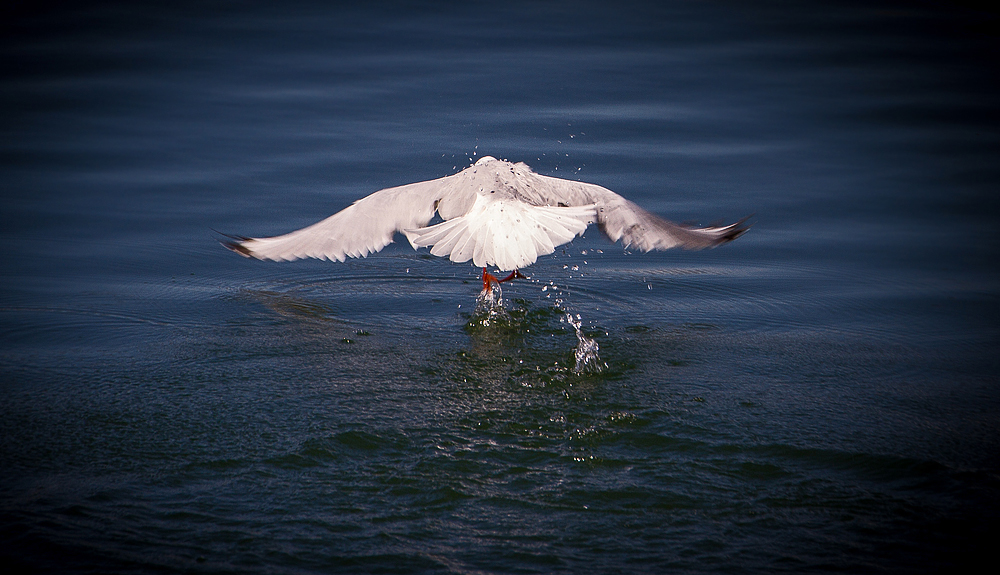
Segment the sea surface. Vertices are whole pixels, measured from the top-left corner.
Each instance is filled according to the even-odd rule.
[[[377,3],[351,8],[316,2],[12,4],[0,22],[0,563],[38,573],[958,573],[992,557],[1000,514],[1000,38],[997,13],[932,2],[471,2]],[[275,263],[242,258],[219,245],[225,234],[273,236],[316,222],[375,190],[454,174],[484,155],[524,162],[541,174],[600,184],[675,222],[729,222],[753,214],[748,234],[716,250],[639,253],[610,242],[595,228],[524,270],[531,278],[503,285],[504,312],[493,318],[475,313],[481,270],[414,250],[402,239],[364,260]],[[593,341],[589,365],[577,365],[577,350]]]

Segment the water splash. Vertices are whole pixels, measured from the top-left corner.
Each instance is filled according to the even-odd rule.
[[[532,325],[536,321],[544,321],[544,310],[540,309],[533,313],[527,308],[531,305],[523,300],[515,300],[520,304],[511,310],[506,309],[502,296],[502,289],[498,284],[492,284],[489,290],[481,291],[476,299],[476,308],[466,327],[478,332],[478,328],[491,328],[485,332],[497,334],[512,329],[518,337],[519,346],[523,346],[527,343],[523,338],[532,337],[532,332],[543,333],[547,330],[541,325]],[[599,357],[599,345],[595,340],[585,335],[582,330],[582,319],[578,314],[575,316],[563,307],[563,298],[557,297],[549,311],[561,316],[558,322],[573,325],[577,339],[577,345],[574,350],[575,364],[573,370],[574,374],[599,373],[608,367]],[[560,290],[553,282],[548,286],[543,286],[542,292]],[[557,291],[557,295],[562,295],[562,291]]]
[[[484,327],[488,327],[502,323],[510,323],[510,317],[503,303],[502,294],[502,290],[499,284],[495,284],[491,283],[490,289],[480,292],[476,299],[476,307],[473,316],[473,322]]]
[[[604,366],[601,362],[598,354],[599,350],[599,345],[595,340],[584,335],[582,331],[582,320],[578,314],[575,318],[572,314],[567,312],[565,316],[565,321],[569,323],[574,327],[578,341],[578,345],[575,350],[575,362],[574,372],[578,374],[586,372],[593,373],[597,373],[601,372]]]

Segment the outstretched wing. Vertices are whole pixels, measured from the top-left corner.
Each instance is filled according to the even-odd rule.
[[[426,226],[433,217],[442,193],[442,181],[447,177],[381,190],[363,198],[341,211],[315,224],[281,236],[262,238],[239,238],[223,245],[242,255],[263,260],[285,261],[311,257],[321,259],[344,261],[346,257],[363,257],[379,251],[392,242],[393,235],[397,232]]]
[[[526,266],[582,232],[594,220],[611,240],[643,251],[680,247],[691,249],[712,247],[733,240],[747,231],[746,218],[728,226],[700,228],[678,224],[660,218],[615,193],[600,186],[534,174],[524,163],[515,165],[485,157],[473,166],[452,176],[382,190],[364,198],[321,222],[285,235],[266,238],[237,238],[223,245],[247,257],[283,261],[309,257],[340,261],[348,257],[364,257],[387,246],[396,232],[404,232],[414,247],[433,246],[431,253],[459,262],[471,259],[479,266],[493,264],[507,270]],[[426,227],[436,211],[447,221],[435,226]]]
[[[661,250],[677,247],[688,249],[701,249],[713,247],[734,240],[748,230],[747,218],[726,226],[697,227],[678,224],[664,219],[643,209],[634,203],[607,189],[597,185],[561,179],[531,173],[535,191],[543,196],[550,205],[582,206],[595,205],[597,222],[602,232],[613,241],[621,240],[624,246],[638,249],[642,251]]]

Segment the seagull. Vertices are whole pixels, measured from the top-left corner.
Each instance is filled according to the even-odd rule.
[[[475,266],[483,268],[483,291],[488,292],[492,286],[526,276],[519,271],[579,235],[594,222],[611,241],[645,252],[672,248],[705,249],[731,241],[748,231],[747,217],[726,226],[696,227],[674,223],[653,214],[617,194],[598,185],[536,174],[524,162],[512,163],[486,155],[466,169],[447,177],[379,190],[316,224],[280,236],[259,238],[235,236],[222,244],[238,254],[263,260],[285,261],[312,258],[342,262],[348,257],[365,257],[384,248],[401,231],[414,249],[429,247],[431,254],[459,263],[472,260]],[[488,265],[511,273],[501,280],[487,271]],[[436,213],[442,221],[429,226]]]

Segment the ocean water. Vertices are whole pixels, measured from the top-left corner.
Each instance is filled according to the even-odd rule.
[[[319,3],[92,4],[75,8],[15,4],[2,19],[0,106],[0,556],[6,565],[47,573],[392,573],[937,572],[968,568],[987,556],[1000,514],[1000,344],[998,35],[997,14],[928,3],[777,2],[549,3],[471,1],[430,7],[404,2],[345,8]],[[753,215],[750,233],[714,251],[633,253],[607,241],[595,228],[524,270],[531,278],[504,285],[505,314],[488,323],[474,313],[480,270],[415,251],[402,239],[364,260],[275,263],[243,259],[220,247],[218,233],[270,236],[311,224],[382,188],[450,175],[486,154],[528,163],[539,173],[600,184],[669,219],[707,223]],[[581,337],[599,347],[589,369],[576,369]]]

